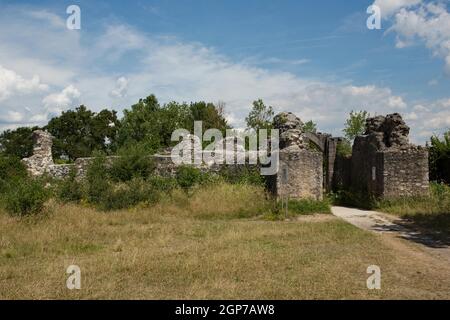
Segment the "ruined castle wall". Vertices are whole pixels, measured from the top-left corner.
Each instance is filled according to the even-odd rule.
[[[393,198],[405,196],[425,196],[429,194],[428,151],[423,148],[415,149],[396,151],[387,151],[382,153],[383,159],[383,198]]]
[[[361,136],[356,138],[353,147],[351,162],[351,190],[355,192],[368,193],[378,196],[382,195],[383,175],[382,176],[383,169],[383,164],[382,157],[372,143],[370,143],[365,137]]]
[[[312,199],[321,200],[323,192],[323,158],[321,153],[315,151],[305,150],[300,150],[296,152],[280,152],[280,163],[278,173],[271,177],[271,188],[273,193],[279,198],[287,196],[290,199]]]
[[[335,160],[333,165],[332,186],[333,191],[345,190],[349,190],[351,183],[351,166],[352,158],[351,156],[347,157],[336,155]]]

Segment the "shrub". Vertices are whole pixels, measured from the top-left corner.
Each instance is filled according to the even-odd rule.
[[[89,165],[87,169],[86,176],[86,197],[88,202],[92,204],[97,204],[102,203],[105,193],[111,188],[109,180],[108,171],[106,165],[106,159],[103,153],[97,153],[94,157],[92,161]]]
[[[76,180],[76,174],[75,170],[71,170],[70,175],[63,180],[57,183],[55,194],[57,198],[63,202],[77,202],[81,200],[83,196],[83,191],[81,183]]]
[[[235,167],[225,167],[221,169],[220,174],[226,182],[233,184],[248,184],[262,186],[265,184],[264,176],[261,175],[259,168],[255,167],[249,167],[245,166]]]
[[[147,183],[155,190],[158,190],[159,192],[163,192],[167,193],[171,191],[176,188],[177,188],[178,184],[176,179],[171,177],[152,176],[147,179]]]
[[[18,157],[4,156],[0,156],[0,192],[3,190],[2,186],[10,180],[16,178],[25,178],[27,175],[27,171],[25,166]]]
[[[5,208],[11,215],[23,216],[40,213],[44,208],[44,204],[49,199],[50,193],[43,185],[42,181],[28,178],[14,178],[9,181],[7,189],[4,194],[3,199]]]
[[[139,177],[146,179],[153,173],[155,167],[153,159],[149,156],[144,148],[141,144],[135,144],[121,149],[118,154],[118,157],[114,159],[111,166],[110,171],[111,178],[115,181],[125,182]]]
[[[204,177],[201,171],[197,168],[189,166],[182,166],[177,169],[176,176],[176,180],[178,185],[185,190],[190,188],[203,182],[204,178]]]
[[[98,204],[99,207],[104,210],[115,210],[133,207],[141,203],[149,204],[154,203],[158,200],[158,192],[148,183],[141,178],[136,178],[125,183],[120,183],[113,186],[103,193],[101,200]]]

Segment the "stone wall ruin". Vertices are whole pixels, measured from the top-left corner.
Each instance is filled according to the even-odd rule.
[[[268,177],[268,188],[277,198],[302,199],[308,198],[317,200],[322,199],[324,191],[336,191],[344,189],[365,193],[370,196],[382,198],[391,198],[405,196],[427,195],[429,191],[428,160],[428,152],[426,148],[409,144],[409,128],[398,113],[385,116],[378,116],[367,119],[365,133],[355,139],[351,157],[345,158],[336,155],[336,146],[342,140],[323,133],[303,133],[303,122],[292,113],[284,112],[275,116],[273,124],[275,128],[280,130],[279,171],[274,175]],[[52,136],[47,132],[38,130],[33,133],[34,145],[33,156],[23,159],[31,176],[40,176],[47,174],[52,177],[61,178],[68,176],[71,170],[75,170],[77,177],[83,178],[92,158],[79,158],[72,164],[55,165],[52,158]],[[152,155],[155,161],[157,175],[174,175],[177,168],[169,155]],[[203,171],[218,172],[227,167],[238,175],[242,166],[258,166],[246,164],[242,165],[213,164],[203,163],[196,166]],[[310,148],[312,142],[317,148]]]

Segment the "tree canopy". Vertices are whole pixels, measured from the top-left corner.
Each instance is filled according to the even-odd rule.
[[[51,119],[48,124],[44,128],[55,137],[53,145],[53,154],[55,158],[66,158],[72,160],[81,157],[88,157],[96,150],[111,153],[116,149],[116,145],[118,130],[120,123],[117,118],[116,111],[112,111],[104,109],[98,113],[93,112],[82,105],[74,110],[69,110],[64,112],[59,116]]]
[[[14,130],[7,130],[0,134],[0,151],[3,155],[12,156],[20,158],[26,158],[32,156],[33,146],[33,142],[32,135],[33,131],[39,129],[38,127],[20,127]]]
[[[343,130],[345,136],[349,141],[353,142],[355,138],[359,135],[361,135],[365,132],[365,128],[366,120],[370,115],[367,111],[362,111],[354,112],[356,111],[351,111],[349,115],[349,117],[346,121],[345,127]]]
[[[262,99],[259,99],[255,101],[254,100],[252,109],[249,114],[246,118],[247,129],[259,130],[260,129],[268,129],[272,128],[272,122],[274,114],[273,107],[265,105]]]

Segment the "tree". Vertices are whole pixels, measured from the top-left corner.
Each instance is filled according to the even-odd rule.
[[[303,132],[316,133],[317,131],[317,127],[316,123],[315,123],[311,120],[305,123],[304,122],[303,128]]]
[[[356,137],[363,134],[365,131],[366,119],[370,116],[368,112],[366,111],[361,111],[357,112],[351,111],[349,117],[346,121],[346,124],[344,129],[343,130],[345,136],[349,141],[353,142]]]
[[[202,101],[200,102],[194,102],[190,104],[191,120],[191,124],[192,126],[190,132],[193,128],[194,121],[202,121],[203,125],[202,127],[203,131],[210,129],[217,129],[225,133],[226,129],[230,128],[225,118],[224,113],[223,105],[221,104],[219,108],[212,103],[207,103]]]
[[[92,112],[83,105],[73,110],[65,111],[58,117],[52,118],[45,128],[55,137],[53,147],[53,156],[56,158],[67,158],[71,160],[82,157],[89,157],[96,150],[108,153],[113,152],[116,146],[117,132],[120,126],[120,122],[118,121],[116,111],[103,110],[98,113]]]
[[[435,181],[444,182],[450,185],[450,131],[443,135],[442,141],[438,136],[431,137],[431,145],[429,149],[430,171],[430,178]]]
[[[142,149],[150,153],[158,150],[167,138],[167,132],[163,132],[163,126],[167,127],[170,123],[170,119],[165,119],[161,121],[162,110],[157,98],[153,94],[144,99],[140,99],[139,102],[131,106],[131,109],[124,110],[124,116],[122,119],[119,134],[119,146],[123,147],[136,144],[139,144]],[[166,117],[174,116],[173,108],[172,106],[167,108]],[[167,128],[168,132],[171,129]]]
[[[246,119],[247,128],[255,130],[264,129],[272,129],[272,121],[274,114],[273,107],[265,105],[262,99],[260,99],[253,102],[253,107]]]
[[[20,158],[20,159],[30,157],[33,152],[33,142],[32,135],[33,131],[39,129],[38,127],[20,127],[14,130],[7,130],[3,132],[0,136],[0,153],[6,156],[12,156]]]
[[[172,145],[171,138],[173,131],[177,129],[185,129],[192,133],[194,129],[194,121],[202,121],[203,131],[213,128],[220,129],[223,133],[229,127],[223,113],[223,104],[218,107],[211,103],[201,102],[194,102],[190,104],[183,103],[171,102],[161,106],[155,96],[151,95],[145,99],[141,99],[138,103],[132,106],[130,110],[125,110],[119,135],[120,146],[137,143],[142,145],[149,152],[153,152],[162,147],[168,147]]]

